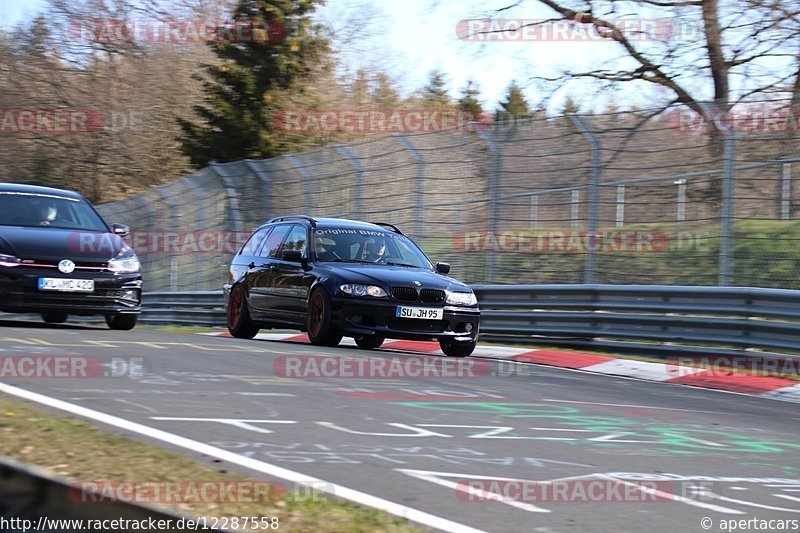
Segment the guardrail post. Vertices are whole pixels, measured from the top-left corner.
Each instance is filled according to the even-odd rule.
[[[497,226],[499,219],[499,202],[501,177],[502,171],[502,153],[499,146],[494,139],[488,130],[478,130],[476,134],[484,141],[492,155],[492,170],[490,174],[490,206],[489,225],[488,230],[492,236],[496,236]],[[496,257],[496,252],[491,252],[487,254],[487,279],[490,283],[494,280]]]
[[[719,286],[730,286],[733,282],[731,263],[733,231],[735,172],[735,135],[731,130],[725,133],[723,154],[724,162],[724,167],[722,189],[721,222],[721,227],[719,261]]]
[[[351,152],[344,146],[340,146],[336,148],[338,152],[346,158],[353,168],[355,172],[354,195],[354,215],[356,219],[361,219],[362,208],[363,172],[362,166],[359,160],[353,156]]]
[[[310,215],[312,210],[312,178],[304,166],[300,164],[296,157],[290,154],[283,155],[295,170],[296,169],[303,179],[304,185],[304,213]]]
[[[424,210],[424,159],[418,150],[416,150],[408,138],[402,134],[398,133],[393,136],[403,145],[403,147],[408,151],[411,158],[415,161],[416,167],[415,204],[414,238],[421,238],[423,233],[425,211]]]
[[[595,133],[590,129],[579,115],[571,114],[569,117],[589,142],[592,148],[592,165],[588,212],[587,252],[584,276],[584,283],[589,284],[594,283],[596,271],[596,242],[598,237],[599,221],[599,192],[601,180],[601,145]]]
[[[780,213],[780,220],[791,220],[791,163],[783,163],[781,166],[781,190]]]

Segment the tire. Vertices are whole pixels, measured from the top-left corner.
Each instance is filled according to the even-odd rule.
[[[113,330],[125,330],[123,331],[132,330],[135,326],[138,319],[138,315],[132,314],[115,314],[111,315],[106,315],[106,322],[109,328]]]
[[[339,344],[343,336],[335,327],[332,322],[332,307],[330,297],[326,291],[320,288],[314,291],[309,298],[307,320],[307,331],[311,344],[321,346],[333,347]]]
[[[369,350],[375,349],[381,346],[385,340],[385,338],[377,336],[361,336],[353,338],[360,349]]]
[[[228,300],[226,310],[226,314],[228,329],[231,335],[236,338],[247,339],[253,339],[257,334],[259,329],[251,320],[246,294],[243,288],[239,284],[232,289]]]
[[[467,342],[462,342],[452,341],[448,339],[443,339],[439,341],[440,347],[444,354],[450,357],[466,357],[472,354],[477,345],[477,341]]]
[[[68,315],[67,313],[61,313],[58,312],[54,313],[42,313],[41,316],[44,322],[51,324],[60,324],[66,322]]]

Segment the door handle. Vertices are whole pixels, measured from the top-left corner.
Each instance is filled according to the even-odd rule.
[[[249,269],[253,269],[255,268],[255,264],[254,262],[250,262],[248,266]]]
[[[274,272],[278,270],[279,269],[279,265],[275,264],[270,264],[269,269],[269,271]]]

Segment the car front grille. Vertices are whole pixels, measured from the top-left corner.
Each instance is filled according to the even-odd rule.
[[[433,289],[422,289],[420,292],[420,298],[422,302],[427,303],[440,303],[445,301],[445,291],[441,290]]]
[[[442,320],[431,321],[405,318],[391,318],[387,320],[387,325],[391,330],[436,333],[442,333],[445,329],[447,325],[446,321]]]
[[[405,287],[392,287],[392,295],[395,299],[399,301],[412,302],[416,302],[418,297],[417,289],[413,288]]]

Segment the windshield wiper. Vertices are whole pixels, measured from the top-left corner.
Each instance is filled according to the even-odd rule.
[[[336,259],[325,261],[323,262],[334,262],[353,263],[374,264],[376,264],[374,262],[370,261],[361,260],[336,258]]]
[[[382,264],[393,266],[397,266],[415,268],[421,268],[420,266],[402,263],[392,262],[386,262]]]

